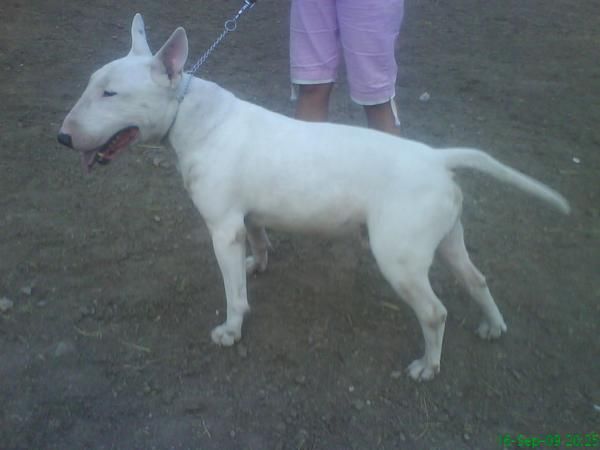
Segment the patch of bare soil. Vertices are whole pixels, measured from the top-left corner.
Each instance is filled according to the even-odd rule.
[[[546,1],[408,0],[399,49],[398,101],[405,135],[438,146],[476,146],[557,188],[571,200],[574,214],[564,218],[536,201],[467,170],[456,175],[465,192],[464,221],[472,258],[485,274],[510,330],[499,342],[482,342],[473,333],[479,314],[450,276],[437,265],[432,272],[435,289],[449,310],[441,373],[433,382],[417,384],[402,373],[407,364],[421,354],[422,340],[417,322],[382,279],[368,251],[352,240],[273,235],[274,250],[268,272],[249,281],[251,309],[242,344],[224,350],[210,343],[209,332],[224,316],[224,292],[205,228],[184,191],[171,153],[157,147],[136,147],[88,177],[81,173],[78,156],[55,143],[60,122],[82,91],[92,70],[129,51],[129,26],[134,13],[143,12],[154,51],[179,24],[187,28],[193,59],[219,34],[223,21],[240,6],[236,1],[47,1],[5,0],[0,17],[0,297],[11,300],[0,314],[0,449],[348,449],[502,449],[499,436],[545,437],[598,432],[600,395],[599,344],[599,254],[600,34],[598,1]],[[242,97],[284,114],[292,114],[287,71],[288,1],[262,0],[214,54],[201,74]],[[342,80],[334,96],[333,121],[363,125],[362,111],[350,102]],[[427,91],[429,101],[418,100]]]

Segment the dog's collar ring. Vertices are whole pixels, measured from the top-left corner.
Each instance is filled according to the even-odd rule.
[[[232,19],[229,20],[228,20],[224,23],[224,27],[228,32],[232,32],[236,30],[237,26],[237,21]]]

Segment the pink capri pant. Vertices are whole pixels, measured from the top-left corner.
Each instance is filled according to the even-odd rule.
[[[403,16],[404,0],[292,0],[290,30],[290,52],[291,80],[293,84],[318,84],[336,81],[338,67],[342,58],[345,62],[351,98],[357,103],[363,105],[374,105],[387,102],[394,97],[397,68],[394,51]]]

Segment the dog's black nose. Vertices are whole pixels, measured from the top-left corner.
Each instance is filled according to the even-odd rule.
[[[68,134],[63,133],[59,133],[57,137],[58,142],[68,147],[73,148],[72,145],[72,139],[70,135]]]

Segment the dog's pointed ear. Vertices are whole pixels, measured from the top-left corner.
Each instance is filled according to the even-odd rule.
[[[179,26],[173,33],[167,41],[154,57],[152,65],[152,77],[159,84],[173,87],[177,86],[182,76],[183,70],[188,54],[188,40],[184,29]]]
[[[150,56],[151,52],[147,42],[145,31],[144,23],[141,15],[138,12],[134,17],[131,28],[132,46],[129,55],[142,56]]]

